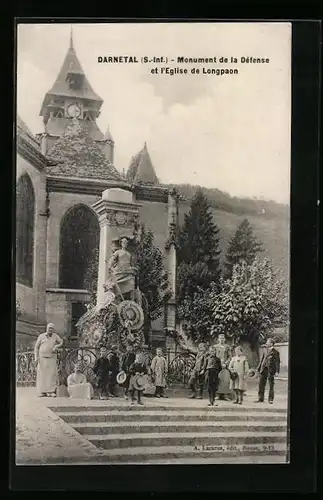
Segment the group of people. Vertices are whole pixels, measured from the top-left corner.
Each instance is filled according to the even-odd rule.
[[[93,370],[97,377],[100,390],[100,398],[105,399],[115,396],[115,387],[119,384],[124,390],[124,395],[125,399],[130,399],[133,405],[136,395],[138,404],[142,404],[142,394],[146,387],[140,388],[137,382],[138,376],[149,375],[155,387],[155,395],[157,398],[166,397],[164,391],[166,386],[167,370],[167,363],[160,348],[156,349],[156,354],[149,367],[144,361],[142,353],[135,354],[132,346],[128,344],[125,355],[121,358],[120,363],[115,351],[115,346],[111,348],[114,356],[112,366],[110,355],[106,356],[104,348],[100,350],[100,356],[95,365]]]
[[[100,399],[108,399],[116,396],[116,386],[118,385],[124,389],[124,396],[128,401],[129,397],[132,405],[136,399],[139,405],[143,404],[142,399],[142,395],[145,389],[145,384],[140,384],[137,377],[149,374],[155,386],[155,397],[167,397],[164,393],[164,389],[166,385],[167,367],[166,359],[163,357],[161,349],[157,349],[156,354],[148,368],[144,362],[143,355],[139,353],[135,354],[131,345],[127,347],[127,351],[120,363],[116,352],[116,346],[112,346],[110,351],[107,355],[105,349],[101,347],[100,355],[95,364],[93,370],[97,378]],[[74,397],[87,399],[91,399],[94,393],[92,385],[88,383],[85,376],[82,372],[80,363],[76,363],[74,373],[70,374],[67,380],[67,387],[70,397]]]
[[[266,345],[266,349],[263,353],[260,361],[255,371],[249,369],[248,361],[241,346],[235,346],[234,353],[232,357],[230,346],[225,343],[225,336],[221,334],[218,338],[218,342],[215,346],[210,346],[207,353],[204,342],[199,344],[194,366],[191,375],[189,383],[191,393],[188,397],[203,399],[203,392],[206,385],[209,397],[209,406],[215,405],[215,399],[230,400],[230,396],[233,392],[234,396],[233,404],[242,404],[243,400],[243,396],[247,388],[247,382],[248,376],[253,376],[258,374],[259,378],[257,403],[264,402],[265,387],[268,379],[269,385],[268,403],[272,404],[274,399],[274,383],[275,375],[280,371],[280,357],[279,352],[274,347],[274,343],[273,339],[268,339]]]
[[[205,344],[199,344],[197,353],[189,381],[190,393],[189,397],[203,399],[204,388],[207,387],[209,398],[209,406],[213,406],[216,399],[230,400],[233,392],[235,404],[242,404],[247,385],[247,380],[249,373],[249,364],[241,346],[236,346],[232,357],[231,348],[226,342],[225,335],[219,335],[217,344],[210,346],[207,353]],[[167,379],[168,365],[161,348],[156,349],[156,354],[149,366],[144,362],[143,355],[139,353],[135,354],[133,347],[129,345],[124,356],[119,360],[116,346],[112,346],[108,354],[105,348],[101,348],[99,356],[93,368],[97,381],[100,399],[105,399],[116,396],[116,389],[118,385],[124,388],[124,399],[130,399],[132,405],[137,398],[138,404],[142,404],[142,395],[146,386],[139,382],[138,378],[148,374],[154,387],[154,394],[157,398],[166,397],[165,390]],[[49,322],[45,333],[39,335],[35,345],[34,356],[37,367],[37,376],[36,387],[39,396],[47,396],[56,397],[58,381],[56,351],[63,345],[63,341],[56,332],[53,324]],[[257,402],[263,402],[267,380],[269,383],[268,403],[273,403],[274,397],[274,383],[275,375],[280,371],[280,357],[272,339],[267,339],[266,348],[255,372],[259,377]],[[91,399],[94,393],[93,387],[87,380],[78,361],[74,367],[74,372],[67,377],[67,389],[70,396]]]

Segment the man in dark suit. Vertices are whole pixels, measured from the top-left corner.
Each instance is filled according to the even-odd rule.
[[[107,356],[107,358],[109,362],[109,380],[108,385],[109,395],[113,397],[116,396],[115,390],[116,388],[117,383],[116,379],[119,369],[119,360],[117,354],[117,347],[116,345],[112,345],[110,351]]]
[[[258,398],[257,402],[264,402],[264,396],[267,380],[268,378],[269,386],[268,402],[272,404],[274,399],[274,381],[275,375],[279,373],[280,369],[280,356],[279,351],[274,348],[274,339],[269,338],[266,343],[266,350],[262,356],[259,364],[257,370],[260,376],[259,381],[258,394]]]

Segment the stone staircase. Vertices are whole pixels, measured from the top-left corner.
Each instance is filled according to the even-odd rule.
[[[193,402],[173,404],[168,399],[167,404],[137,406],[109,401],[94,405],[82,406],[67,405],[50,407],[60,418],[72,427],[86,439],[98,448],[98,457],[91,457],[90,463],[129,464],[156,464],[189,463],[272,462],[284,463],[287,459],[287,408],[276,408],[267,404],[255,406],[240,406],[228,403],[216,407],[198,406]]]

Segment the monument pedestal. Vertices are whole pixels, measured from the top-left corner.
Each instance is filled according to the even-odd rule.
[[[124,189],[114,188],[110,188],[103,192],[101,200],[94,204],[93,207],[98,216],[100,227],[99,267],[98,274],[97,297],[97,305],[103,304],[105,299],[105,293],[104,286],[108,279],[108,263],[115,249],[115,241],[119,240],[123,237],[133,238],[135,228],[138,223],[140,205],[135,202],[133,197],[133,193]],[[135,283],[135,277],[133,283]]]

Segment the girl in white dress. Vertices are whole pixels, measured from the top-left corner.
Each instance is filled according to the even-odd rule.
[[[246,357],[247,356],[243,355],[242,347],[238,346],[235,349],[235,356],[233,356],[229,364],[229,369],[231,373],[230,390],[231,388],[235,392],[236,398],[234,402],[236,404],[242,404],[243,398],[243,394],[246,390],[246,379],[249,368],[248,362]]]

